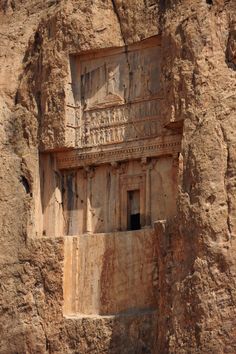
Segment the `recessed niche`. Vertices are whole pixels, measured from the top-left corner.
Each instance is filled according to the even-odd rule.
[[[160,82],[161,41],[159,37],[154,37],[124,48],[113,48],[73,55],[69,57],[69,78],[66,88],[66,103],[67,141],[71,141],[70,148],[74,143],[74,149],[67,149],[42,155],[40,168],[41,176],[40,190],[42,215],[41,229],[44,236],[65,236],[64,273],[64,315],[109,315],[154,309],[156,305],[157,269],[156,248],[156,239],[153,228],[154,221],[174,215],[177,188],[178,166],[176,156],[180,149],[181,138],[179,134],[165,128],[160,110],[162,97]]]
[[[127,47],[106,49],[98,51],[83,53],[79,55],[70,55],[70,78],[66,89],[67,119],[69,127],[76,129],[75,146],[95,146],[126,141],[130,141],[146,137],[156,136],[160,131],[160,122],[156,119],[160,112],[161,87],[160,82],[160,61],[161,55],[160,38],[156,36]]]

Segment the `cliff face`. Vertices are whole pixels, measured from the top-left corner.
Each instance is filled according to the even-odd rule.
[[[63,83],[67,74],[67,61],[68,53],[127,45],[158,34],[162,37],[162,80],[164,100],[162,114],[167,122],[184,122],[182,149],[183,163],[183,174],[179,187],[177,217],[167,221],[165,227],[159,225],[157,242],[159,275],[158,306],[158,316],[151,321],[144,319],[144,325],[155,343],[155,353],[236,353],[235,313],[236,297],[235,277],[236,179],[235,130],[236,8],[233,0],[198,0],[166,1],[136,0],[30,1],[0,1],[0,105],[1,183],[0,187],[1,289],[0,323],[1,332],[0,353],[145,353],[146,332],[141,333],[139,321],[133,322],[128,318],[123,325],[111,319],[97,321],[88,319],[75,323],[71,320],[65,321],[62,314],[63,294],[62,284],[63,238],[37,238],[35,234],[37,207],[34,202],[38,179],[38,151],[66,147],[63,98],[65,94]]]
[[[167,289],[161,296],[166,317],[159,328],[159,339],[158,344],[160,352],[223,353],[235,353],[235,319],[233,314],[235,306],[235,154],[235,116],[235,69],[234,58],[235,38],[235,3],[231,1],[181,1],[174,5],[166,8],[163,35],[165,64],[163,74],[166,81],[169,102],[167,109],[173,108],[175,119],[184,118],[183,149],[183,178],[178,200],[178,214],[176,218],[177,232],[173,231],[173,225],[168,227],[161,248],[162,279]],[[166,326],[170,330],[167,337],[165,330]],[[165,258],[166,246],[169,251]]]

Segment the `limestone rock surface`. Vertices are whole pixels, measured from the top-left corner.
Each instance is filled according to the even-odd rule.
[[[184,353],[234,354],[236,350],[236,124],[235,116],[236,106],[236,5],[235,0],[9,0],[0,0],[0,225],[0,354],[71,353],[151,353],[155,354]],[[130,316],[121,321],[117,318],[95,319],[72,319],[63,317],[63,238],[37,238],[33,233],[37,209],[33,200],[38,181],[39,151],[57,150],[62,146],[66,148],[63,99],[65,95],[63,83],[68,73],[67,60],[69,53],[128,45],[154,35],[161,35],[162,40],[161,77],[163,88],[162,116],[167,123],[176,123],[184,121],[182,146],[183,174],[180,180],[176,216],[156,225],[158,270],[157,314],[144,314],[141,320]]]

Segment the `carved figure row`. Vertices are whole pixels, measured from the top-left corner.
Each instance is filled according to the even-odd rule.
[[[87,145],[92,146],[101,145],[109,143],[118,142],[137,139],[146,137],[155,136],[158,132],[158,122],[154,120],[151,121],[139,122],[135,124],[129,124],[112,127],[102,128],[97,128],[93,129],[91,128],[85,131],[82,136],[82,145]]]
[[[93,128],[112,125],[120,123],[124,123],[133,120],[138,121],[146,117],[154,116],[158,115],[159,111],[159,106],[160,106],[158,101],[150,101],[128,106],[114,107],[112,108],[99,110],[89,111],[83,113],[82,124],[86,124]]]

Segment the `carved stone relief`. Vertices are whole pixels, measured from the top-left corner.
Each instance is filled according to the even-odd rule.
[[[138,139],[157,135],[161,128],[160,123],[157,118],[159,111],[159,103],[153,100],[145,102],[108,108],[101,110],[88,111],[84,113],[84,120],[87,124],[84,124],[84,129],[81,142],[83,146],[94,146]]]
[[[161,133],[161,125],[159,120],[161,92],[160,87],[160,47],[158,37],[154,37],[150,39],[126,48],[111,49],[90,54],[83,54],[77,57],[73,55],[71,67],[71,76],[72,85],[67,93],[68,100],[67,104],[69,117],[68,118],[68,124],[75,121],[76,139],[75,145],[78,147],[95,146],[134,140],[142,138],[155,136]],[[72,102],[74,97],[74,107]]]
[[[122,145],[119,149],[115,145],[111,148],[109,145],[105,145],[102,150],[97,148],[96,147],[92,148],[73,150],[65,152],[60,152],[56,153],[57,166],[60,169],[76,168],[81,167],[88,165],[100,164],[109,163],[115,161],[129,160],[146,157],[151,157],[167,155],[172,155],[181,151],[181,135],[173,135],[171,136],[161,137],[155,138],[151,138],[144,142],[142,141],[133,141],[125,144],[125,146]]]

